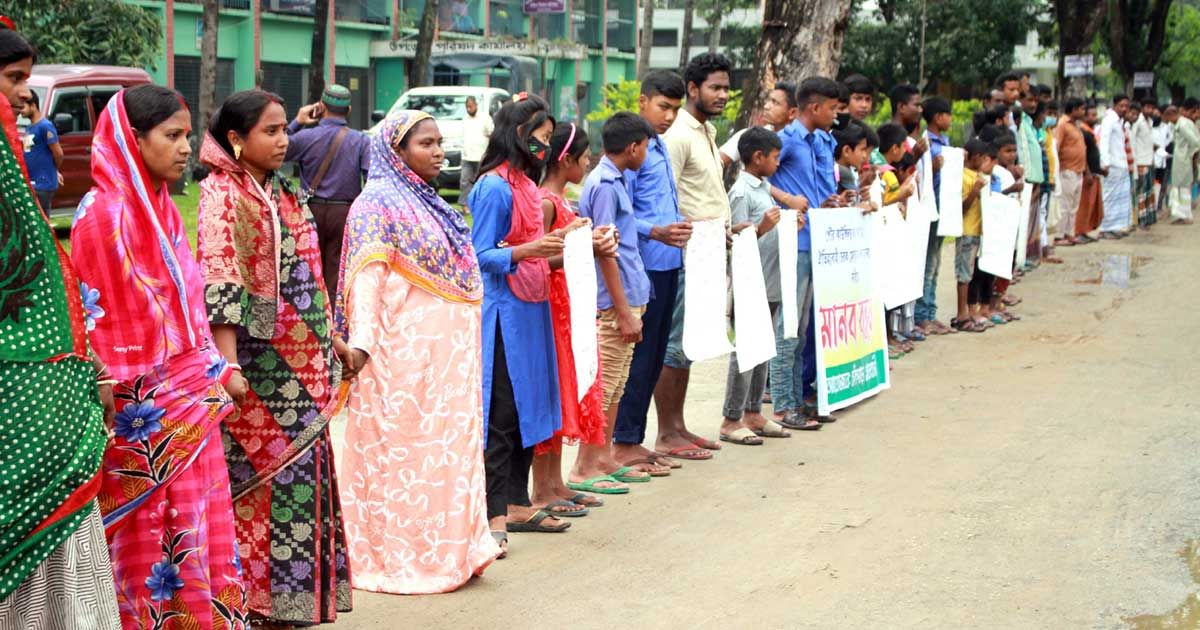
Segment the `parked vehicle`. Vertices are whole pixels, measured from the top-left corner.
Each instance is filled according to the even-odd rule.
[[[43,114],[55,125],[63,152],[63,160],[60,170],[65,181],[54,197],[55,208],[50,211],[52,216],[71,216],[81,198],[92,186],[90,163],[93,133],[98,116],[114,94],[121,89],[151,82],[151,76],[143,69],[113,66],[44,64],[34,66],[28,83],[31,90],[37,94]],[[17,124],[23,128],[30,123],[22,118]]]
[[[418,110],[427,112],[436,119],[443,138],[443,147],[445,151],[445,160],[438,182],[441,187],[458,189],[461,175],[463,120],[466,116],[466,98],[474,95],[480,111],[493,115],[505,104],[511,100],[510,94],[504,89],[466,86],[431,86],[411,89],[401,95],[389,111]],[[382,119],[381,112],[376,112],[375,118]]]

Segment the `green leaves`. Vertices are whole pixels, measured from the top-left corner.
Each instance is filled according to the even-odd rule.
[[[154,68],[161,47],[163,30],[158,14],[153,10],[115,0],[44,0],[40,2],[1,0],[0,12],[12,18],[19,31],[38,48],[40,63],[64,63],[97,64]]]

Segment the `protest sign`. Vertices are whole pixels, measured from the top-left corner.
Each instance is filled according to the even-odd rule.
[[[782,209],[780,221],[775,228],[778,238],[779,260],[784,338],[798,338],[799,316],[797,298],[797,211],[793,209]]]
[[[571,349],[574,359],[578,397],[581,402],[596,378],[598,371],[597,340],[597,279],[593,254],[592,233],[590,228],[578,228],[569,232],[564,238],[563,268],[566,279],[570,304],[571,338]]]
[[[939,206],[939,222],[937,236],[957,237],[962,235],[963,225],[962,208],[962,184],[965,155],[963,149],[947,147],[942,150],[943,163],[940,172],[941,180],[938,192]]]
[[[726,325],[726,229],[723,219],[693,221],[693,233],[687,244],[685,252],[684,295],[685,305],[682,344],[685,355],[692,361],[702,361],[730,353],[733,349],[729,342]]]
[[[1017,239],[1020,223],[1027,223],[1027,214],[1020,206],[1020,200],[998,193],[990,193],[982,197],[982,235],[979,258],[977,264],[980,270],[1004,279],[1011,279],[1012,273],[1014,249],[1012,245]],[[1016,250],[1018,254],[1024,247],[1019,244]]]
[[[758,244],[757,230],[750,226],[734,236],[731,256],[732,262],[731,276],[734,296],[734,321],[737,363],[740,371],[744,373],[774,357],[776,353],[774,330],[766,290]]]

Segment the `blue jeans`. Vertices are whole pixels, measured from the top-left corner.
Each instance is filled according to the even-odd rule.
[[[642,317],[643,327],[643,338],[635,347],[628,378],[618,408],[618,412],[614,427],[614,442],[624,444],[640,444],[644,441],[648,411],[656,384],[662,369],[669,339],[671,335],[672,317],[677,295],[683,296],[678,290],[681,270],[666,271],[646,271],[652,286],[652,297]]]
[[[936,320],[936,300],[937,278],[940,269],[941,255],[941,249],[943,242],[943,237],[937,235],[938,222],[931,223],[925,268],[923,296],[916,301],[915,319],[917,323]]]
[[[783,324],[782,308],[775,322],[777,356],[769,361],[769,377],[773,408],[778,413],[801,409],[804,395],[804,371],[807,340],[806,330],[812,318],[812,265],[811,252],[801,251],[798,256],[797,265],[797,298],[800,322],[799,327],[795,332],[800,334],[798,338],[786,339]]]

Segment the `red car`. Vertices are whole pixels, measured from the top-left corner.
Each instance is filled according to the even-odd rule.
[[[90,165],[93,132],[98,117],[109,100],[119,89],[152,82],[150,75],[143,69],[113,66],[44,64],[34,66],[28,83],[31,90],[37,93],[43,114],[56,126],[64,156],[60,171],[65,181],[54,197],[53,216],[72,215],[77,204],[92,185]],[[29,124],[23,118],[20,123]]]

